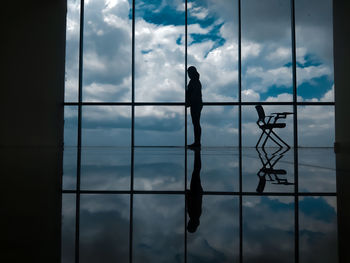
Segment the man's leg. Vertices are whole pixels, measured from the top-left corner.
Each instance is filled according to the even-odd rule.
[[[191,107],[191,115],[194,131],[194,138],[195,142],[193,142],[197,145],[200,145],[201,141],[201,133],[200,118],[202,107]]]

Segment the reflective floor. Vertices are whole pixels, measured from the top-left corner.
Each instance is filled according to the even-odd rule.
[[[268,147],[265,151],[252,148],[203,148],[199,150],[192,150],[179,147],[138,147],[132,148],[94,147],[82,148],[80,153],[73,147],[64,149],[64,160],[62,222],[62,262],[333,262],[337,262],[337,228],[335,155],[332,148],[305,148],[282,150]]]

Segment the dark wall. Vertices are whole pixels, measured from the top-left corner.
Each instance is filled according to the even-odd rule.
[[[0,140],[1,186],[0,190],[1,210],[1,229],[0,241],[1,245],[0,262],[60,262],[60,212],[61,206],[60,187],[62,151],[60,147],[62,143],[63,133],[64,68],[65,54],[65,34],[66,0],[51,0],[49,1],[7,1],[1,4],[2,35],[1,40],[2,54],[1,58],[2,66],[1,100],[0,107],[1,117]]]
[[[349,193],[350,185],[350,101],[350,1],[346,0],[333,0],[334,39],[334,48],[335,100],[336,139],[337,165],[337,190],[338,220],[339,252],[339,258],[341,263],[350,262],[350,255],[348,249],[348,242],[350,234],[349,228],[350,224],[350,191]]]
[[[64,70],[65,48],[65,25],[66,5],[64,0],[37,1],[27,1],[33,4],[7,5],[2,11],[3,18],[5,25],[1,29],[6,31],[1,38],[4,45],[2,49],[4,53],[2,57],[3,71],[5,68],[4,82],[1,86],[1,126],[6,128],[0,130],[0,146],[58,146],[61,139],[62,115],[63,117],[62,104],[64,97]]]
[[[334,58],[335,98],[336,104],[335,109],[336,131],[336,144],[341,148],[350,148],[350,107],[349,103],[350,95],[350,74],[349,76],[350,68],[350,21],[349,17],[350,7],[350,2],[346,0],[334,0]]]

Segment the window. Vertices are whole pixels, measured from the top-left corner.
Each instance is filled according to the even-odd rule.
[[[132,224],[136,222],[148,223],[147,218],[142,218],[142,213],[149,209],[151,200],[160,205],[157,213],[162,214],[161,208],[177,202],[176,211],[184,211],[184,193],[188,184],[193,154],[183,147],[193,141],[191,118],[185,104],[185,91],[188,80],[186,68],[194,64],[200,74],[204,105],[201,118],[203,147],[227,150],[232,158],[202,157],[210,162],[227,166],[219,176],[224,182],[208,184],[206,189],[218,196],[208,196],[208,202],[233,200],[232,207],[240,210],[239,220],[247,214],[258,213],[248,207],[257,200],[250,182],[257,176],[248,164],[255,167],[249,156],[260,134],[256,126],[257,115],[254,105],[263,105],[266,113],[281,111],[294,112],[288,118],[282,136],[293,148],[286,157],[285,169],[294,177],[293,184],[281,191],[273,187],[268,191],[284,204],[290,214],[287,229],[295,234],[294,239],[298,240],[298,229],[292,218],[298,218],[299,204],[315,201],[313,195],[322,196],[322,190],[309,188],[314,177],[307,175],[309,166],[299,162],[300,158],[309,155],[308,151],[299,151],[297,147],[333,147],[334,135],[334,102],[332,14],[332,0],[150,0],[68,0],[66,58],[64,163],[63,190],[66,219],[75,233],[75,253],[67,248],[64,255],[79,258],[79,243],[84,251],[88,244],[79,242],[80,233],[94,220],[89,210],[89,204],[105,203],[111,216],[122,212],[120,226],[131,236],[118,242],[131,242],[123,248],[122,257],[127,260],[142,258],[136,251],[134,255],[131,248],[138,244],[131,238],[147,238],[147,234]],[[160,162],[168,164],[172,170],[164,176],[165,171],[157,169],[157,182],[150,181],[151,168]],[[181,226],[183,218],[172,217],[168,224],[177,229]],[[326,185],[326,196],[334,201],[335,193],[334,185]],[[230,226],[240,239],[244,229],[241,223]],[[203,174],[209,178],[218,171],[205,168]],[[239,244],[230,239],[238,254],[243,251]],[[180,246],[171,253],[182,256],[184,248]],[[175,244],[182,243],[183,236],[172,230],[177,237]],[[292,251],[293,238],[288,237],[288,254]],[[72,239],[66,226],[63,233],[72,244]],[[196,254],[199,248],[189,243],[189,250]],[[107,207],[113,203],[121,207],[120,211]],[[166,222],[160,222],[161,228],[167,229]],[[264,198],[266,207],[272,201]],[[80,257],[87,258],[88,254],[83,252]],[[109,197],[105,193],[117,195]]]

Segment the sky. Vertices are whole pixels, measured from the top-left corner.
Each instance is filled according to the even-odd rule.
[[[185,3],[181,0],[164,0],[142,1],[135,0],[135,102],[183,102],[185,93]],[[256,102],[269,101],[292,102],[292,60],[290,0],[243,0],[241,10],[242,28],[242,101]],[[85,0],[83,52],[83,102],[131,102],[131,28],[132,22],[131,1],[125,0]],[[194,65],[201,75],[203,102],[217,102],[238,101],[238,19],[237,0],[202,0],[188,2],[188,65]],[[295,0],[295,7],[298,101],[332,102],[334,93],[332,39],[332,12],[330,0]],[[135,145],[184,145],[184,107],[159,106],[137,107],[135,114]],[[83,107],[83,146],[121,146],[130,145],[131,111],[129,107],[93,107]],[[298,130],[300,146],[332,146],[334,141],[334,111],[332,106],[298,106]],[[202,111],[203,146],[238,146],[238,108],[231,106],[207,106]],[[69,0],[68,5],[67,25],[65,102],[77,101],[78,93],[79,1]],[[242,106],[243,146],[254,146],[259,134],[256,125],[257,114],[253,106]],[[75,132],[77,120],[77,108],[67,107],[65,113],[66,126],[65,133],[65,145],[76,145]],[[290,117],[286,130],[281,132],[289,143],[293,142],[293,123]],[[265,107],[267,113],[292,110],[290,106]],[[188,141],[193,139],[191,123],[188,123]]]

